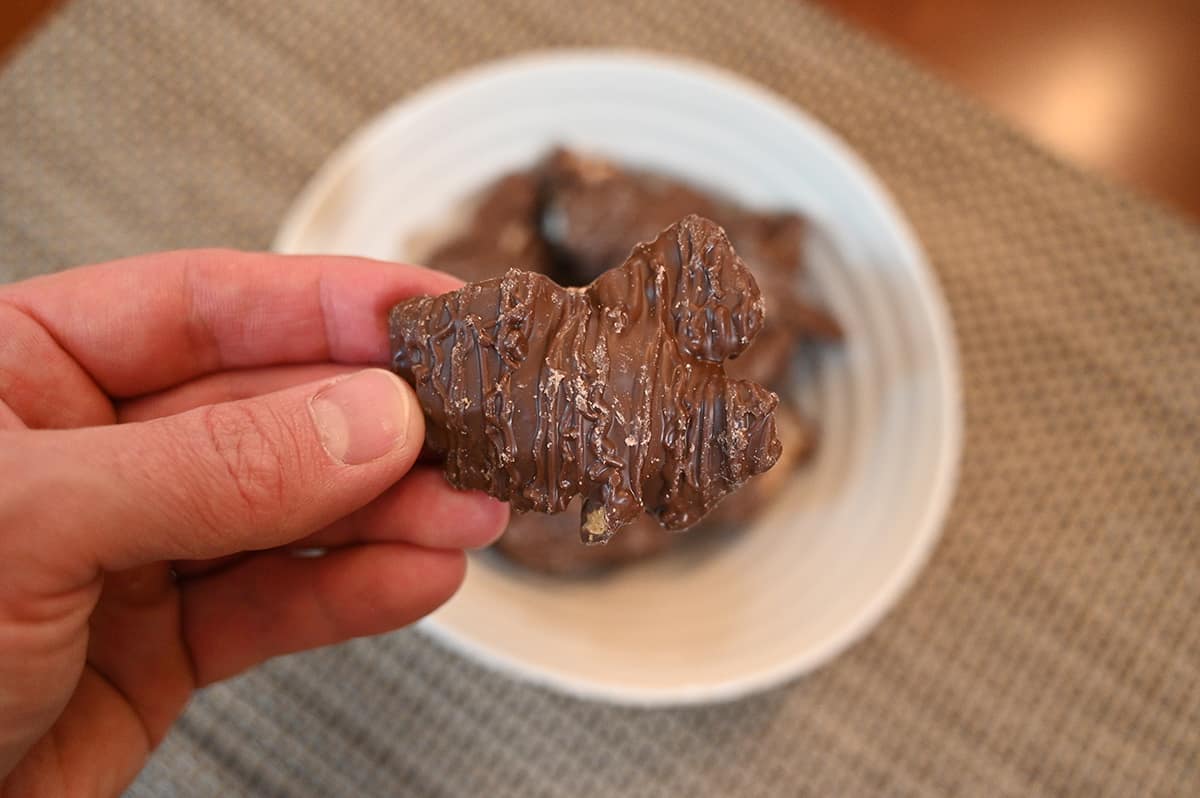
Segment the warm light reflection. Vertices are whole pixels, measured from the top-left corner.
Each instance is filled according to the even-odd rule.
[[[1055,49],[1043,55],[1045,67],[1031,80],[1027,71],[1019,84],[1007,87],[1009,111],[1031,129],[1035,136],[1053,147],[1094,163],[1108,161],[1132,142],[1127,141],[1136,129],[1145,91],[1143,61],[1134,48],[1114,34],[1103,38],[1093,35],[1080,35],[1057,42]]]

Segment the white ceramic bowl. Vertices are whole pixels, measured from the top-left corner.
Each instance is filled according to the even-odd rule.
[[[425,630],[464,654],[515,676],[590,698],[642,705],[685,704],[729,699],[778,684],[826,662],[875,625],[913,579],[931,551],[953,492],[961,443],[960,386],[950,321],[933,276],[903,217],[868,167],[831,133],[800,110],[743,79],[700,64],[644,54],[587,51],[530,55],[465,72],[406,99],[362,129],[321,169],[290,210],[274,247],[290,253],[343,253],[402,260],[413,257],[406,242],[457,217],[471,194],[502,173],[531,163],[558,143],[714,186],[748,205],[800,210],[815,223],[809,254],[812,279],[847,331],[847,343],[822,354],[818,379],[796,389],[823,431],[820,452],[784,495],[742,534],[718,543],[689,546],[601,578],[574,581],[541,577],[506,566],[487,553],[474,556],[465,585],[454,599],[422,624]]]

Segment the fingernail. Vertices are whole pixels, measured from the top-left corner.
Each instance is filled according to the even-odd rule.
[[[412,409],[411,391],[395,376],[378,368],[363,371],[335,383],[318,392],[310,401],[310,409],[320,439],[327,452],[337,460],[349,465],[357,465],[374,461],[406,443]]]

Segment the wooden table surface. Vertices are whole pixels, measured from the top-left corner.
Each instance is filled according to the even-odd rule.
[[[1200,221],[1200,0],[842,0],[815,0],[954,83],[1062,158],[1126,183]],[[58,0],[17,0],[0,3],[0,62],[58,5]]]

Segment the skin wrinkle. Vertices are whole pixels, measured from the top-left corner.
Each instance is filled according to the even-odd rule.
[[[187,528],[172,527],[165,533],[171,536],[181,555],[190,549],[194,551],[197,541],[203,548],[213,548],[220,540],[230,512],[216,507],[211,499],[213,490],[199,478],[207,472],[193,468],[172,468],[172,483],[162,485],[159,491],[133,497],[119,509],[123,515],[153,520],[154,525],[161,528],[163,520],[172,517],[171,506],[186,507],[190,523]],[[203,460],[206,452],[212,452],[212,446],[202,436],[188,435],[203,426],[202,422],[179,429],[168,426],[169,436],[162,447],[147,451],[117,451],[119,472],[131,475],[133,483],[153,483],[155,474],[170,466],[171,461],[195,462]],[[116,571],[129,566],[106,561],[103,553],[97,552],[90,557],[102,569]],[[159,422],[152,420],[138,423],[155,424]],[[211,408],[204,408],[199,413],[211,412]]]
[[[111,408],[111,397],[120,398],[125,395],[108,384],[113,379],[94,374],[76,357],[70,354],[71,349],[56,332],[56,328],[37,308],[35,302],[30,301],[22,302],[20,293],[14,290],[11,295],[16,301],[11,303],[40,326],[68,360],[75,364],[86,379],[89,386],[102,395]],[[33,279],[24,284],[18,283],[18,287],[25,285],[35,287],[29,293],[33,298],[39,294],[40,283],[44,284],[61,278],[62,274],[51,274]],[[81,268],[102,273],[111,270],[111,264],[97,264]],[[185,257],[181,260],[186,265],[189,261]],[[148,268],[140,263],[136,268]],[[84,318],[85,323],[95,319]],[[111,419],[101,423],[112,423]],[[194,357],[189,351],[188,356]]]
[[[328,628],[337,634],[347,632],[340,620],[338,614],[329,601],[328,590],[325,584],[331,577],[328,570],[318,570],[311,593],[312,603],[317,609]]]
[[[167,506],[181,496],[188,497],[186,479],[191,473],[191,469],[183,469],[179,474],[179,482],[161,493],[155,492],[117,497],[112,497],[115,505],[113,510],[127,517],[154,518],[161,525],[161,518],[169,516]],[[136,481],[145,482],[152,479],[157,470],[161,470],[165,465],[159,459],[161,452],[119,450],[114,452],[115,458],[113,465],[115,472],[124,475],[136,475]],[[96,573],[114,569],[104,556],[102,540],[95,541],[95,547],[85,547],[87,540],[76,540],[72,544],[89,552],[85,558]],[[95,483],[104,477],[89,468],[70,479],[70,484],[87,486],[80,493],[104,494],[102,486]],[[187,441],[180,439],[177,446],[171,446],[175,456],[187,450]],[[71,528],[70,521],[65,520],[59,525],[63,528]]]
[[[253,553],[249,552],[237,555],[228,555],[221,558],[198,560],[177,560],[172,562],[172,568],[176,584],[182,586],[205,577],[216,575],[230,569],[243,562]]]
[[[64,749],[68,743],[62,739],[62,730],[56,725],[51,727],[48,737],[52,742],[51,746],[56,765],[52,772],[59,776],[63,794],[68,794],[72,791],[67,789],[67,779],[73,773],[65,765]]]
[[[10,500],[0,504],[0,530],[20,529],[21,533],[16,539],[0,540],[5,544],[9,557],[23,557],[28,567],[10,570],[3,583],[17,595],[21,592],[53,598],[64,596],[97,580],[98,573],[93,563],[77,563],[74,568],[64,564],[56,555],[61,551],[79,548],[80,543],[61,530],[69,528],[70,519],[84,512],[74,505],[74,494],[61,495],[60,480],[82,477],[78,464],[52,444],[32,451],[18,442],[30,440],[31,431],[0,431],[0,473],[22,473],[21,483],[8,493]],[[65,585],[58,593],[46,590],[45,583]],[[32,517],[39,520],[32,524],[21,523],[19,519]],[[45,509],[42,517],[36,512],[39,507]],[[5,441],[17,441],[17,445],[9,445]]]
[[[18,370],[0,368],[0,396],[9,396],[19,390],[21,385],[21,374]],[[21,340],[12,334],[11,327],[6,326],[6,337],[4,349],[0,351],[0,355],[11,353],[14,348],[21,345]],[[10,306],[0,303],[0,318],[2,318],[3,309]],[[14,307],[13,312],[20,314]],[[4,365],[1,360],[0,365]]]
[[[18,430],[27,429],[27,427],[17,414],[5,403],[3,399],[0,399],[0,431],[11,430]],[[3,386],[0,386],[0,393],[3,393]]]
[[[72,629],[84,627],[91,610],[82,606],[94,604],[99,595],[101,587],[101,576],[97,571],[90,579],[56,590],[37,590],[33,588],[25,592],[34,594],[33,601],[19,602],[0,594],[0,624],[10,623],[17,627],[53,624],[62,624]]]
[[[196,451],[196,460],[205,460],[215,453],[223,464],[229,480],[242,502],[242,508],[231,515],[259,523],[256,519],[259,515],[290,528],[296,528],[295,516],[303,516],[312,499],[309,491],[288,492],[288,484],[279,475],[301,473],[290,478],[294,484],[313,487],[311,474],[320,470],[312,460],[313,456],[296,436],[297,426],[279,414],[276,408],[259,408],[265,416],[235,404],[222,406],[208,406],[201,409],[204,443],[180,441]],[[196,504],[188,497],[223,494],[204,485],[185,486],[173,500],[191,503],[195,508],[204,530],[213,542],[224,537],[230,511]],[[305,529],[302,536],[314,533],[317,529]],[[179,475],[191,475],[193,471],[185,469]],[[187,546],[187,540],[180,540],[180,546]]]
[[[60,595],[49,595],[52,604],[56,598],[68,599],[74,594],[75,607],[56,609],[52,618],[47,616],[24,618],[15,612],[10,615],[14,622],[10,624],[0,623],[5,644],[3,650],[7,650],[16,638],[22,638],[23,645],[19,647],[24,657],[49,662],[70,663],[78,656],[78,666],[69,677],[72,681],[78,679],[84,668],[82,642],[86,640],[89,617],[100,591],[100,579],[98,574],[90,585],[63,590]],[[0,683],[0,703],[15,703],[19,708],[29,696],[19,693],[12,702],[3,700],[3,683]],[[24,707],[36,716],[44,709],[35,705]],[[63,706],[69,701],[69,695],[62,695]],[[22,685],[26,688],[30,687],[28,677]],[[22,675],[19,665],[16,669],[17,678]],[[6,712],[13,712],[12,706],[7,706]],[[51,674],[63,677],[68,674]]]
[[[193,690],[201,686],[198,660],[187,631],[185,623],[184,609],[185,593],[180,588],[177,592],[177,619],[179,627],[178,639],[183,655],[183,661],[187,669],[187,680],[193,686]],[[172,579],[178,588],[179,580],[172,575]],[[163,733],[163,737],[170,730],[169,726]]]
[[[201,428],[205,431],[209,448],[217,455],[236,494],[240,497],[242,504],[238,512],[253,513],[257,512],[255,491],[251,489],[247,481],[244,450],[245,444],[244,435],[236,434],[231,435],[223,429],[230,425],[226,413],[239,412],[254,425],[248,414],[237,410],[223,410],[216,406],[211,406],[201,411]]]
[[[181,640],[188,657],[194,685],[199,689],[227,677],[210,673],[213,667],[212,661],[206,667],[203,661],[192,652],[202,649],[211,649],[212,645],[205,645],[196,639],[199,634],[207,630],[208,624],[197,622],[195,618],[189,618],[189,612],[194,615],[198,602],[194,593],[205,588],[207,584],[219,583],[222,578],[235,576],[234,572],[241,566],[251,566],[251,560],[242,559],[223,568],[180,583],[180,610],[182,625]],[[257,598],[255,581],[243,580],[240,584],[235,584],[232,589],[236,590],[244,605],[253,607]],[[262,635],[267,635],[270,629],[264,629]],[[225,590],[232,590],[228,585],[222,585]]]
[[[18,794],[18,788],[34,786],[46,794],[66,796],[78,794],[78,791],[69,790],[65,780],[70,772],[66,767],[63,752],[64,742],[60,739],[61,732],[56,725],[50,729],[46,736],[34,744],[40,755],[53,757],[54,763],[53,767],[41,768],[35,775],[40,779],[31,785],[27,779],[24,783],[18,782],[14,787],[7,782],[0,783],[0,798],[24,798]],[[47,775],[54,776],[54,785],[47,784],[44,779]]]
[[[189,661],[190,655],[179,635],[182,623],[180,598],[166,563],[154,563],[106,576],[102,596],[89,628],[91,637],[87,658],[92,669],[114,685],[135,706],[146,730],[152,747],[157,745],[195,685],[195,681]],[[113,638],[114,631],[130,628],[131,623],[153,630],[152,637],[160,641],[152,647],[155,657],[147,658],[143,643],[122,640],[120,632]],[[130,660],[124,653],[126,646],[141,646]]]
[[[288,481],[282,476],[288,472],[288,462],[300,464],[304,462],[303,446],[295,436],[293,425],[288,423],[272,408],[266,408],[264,413],[248,412],[243,415],[248,421],[247,429],[237,436],[237,451],[239,462],[244,463],[244,481],[259,497],[256,503],[259,507],[267,507],[267,516],[277,516],[288,507]],[[235,404],[228,407],[241,407]]]
[[[54,427],[67,427],[115,423],[115,412],[110,401],[96,386],[94,380],[88,372],[69,352],[55,335],[51,326],[41,319],[32,307],[19,304],[10,297],[0,296],[0,316],[4,309],[8,309],[33,325],[36,331],[44,335],[52,349],[48,354],[71,369],[77,385],[92,394],[81,399],[89,405],[89,412],[78,412],[79,403],[53,403],[49,405],[60,412],[53,415]],[[9,388],[22,385],[18,374],[13,374],[13,382],[0,385],[3,396],[11,396]],[[25,426],[30,423],[13,409],[13,413]],[[41,363],[41,357],[30,352],[31,359],[35,357]],[[77,394],[74,398],[77,402],[81,397]]]
[[[189,256],[184,259],[183,266],[179,271],[181,283],[179,287],[180,295],[184,304],[186,322],[184,326],[186,336],[188,340],[188,355],[195,361],[201,359],[202,353],[211,353],[205,361],[204,373],[210,373],[221,370],[223,361],[219,339],[212,325],[200,310],[199,294],[203,286],[207,286],[209,282],[206,272],[210,269],[202,263],[198,265],[194,257]]]
[[[336,319],[336,312],[331,314],[329,309],[332,302],[332,297],[327,289],[328,285],[324,275],[319,275],[316,285],[317,299],[316,306],[319,312],[319,323],[323,333],[325,348],[322,359],[330,361],[334,360],[332,353],[341,351],[339,336],[336,327],[330,325],[331,317]],[[382,331],[381,339],[386,341],[386,331]]]
[[[282,475],[290,473],[288,463],[303,463],[305,458],[299,441],[292,437],[288,453],[279,448],[279,432],[294,437],[293,426],[279,417],[263,418],[257,413],[237,404],[207,406],[202,409],[200,426],[204,430],[209,450],[216,455],[224,467],[234,491],[241,498],[242,506],[234,512],[234,516],[250,519],[251,524],[258,524],[257,517],[275,518],[282,514],[291,517],[293,510],[289,507],[287,485]],[[206,520],[210,533],[220,536],[225,525],[221,512],[228,514],[229,509],[209,514]],[[201,488],[190,495],[207,495],[213,492]]]
[[[298,436],[298,427],[284,419],[275,408],[268,407],[267,412],[271,414],[271,422],[280,434],[264,437],[264,442],[271,450],[274,461],[279,465],[268,470],[268,477],[276,477],[287,472],[286,465],[290,462],[300,465],[298,470],[306,475],[302,477],[303,483],[311,484],[311,478],[307,475],[319,473],[319,468],[311,461],[303,441]],[[288,498],[287,480],[276,478],[269,480],[269,487],[274,487],[274,499],[279,509],[288,516],[288,525],[296,526],[290,517],[294,515],[297,505],[310,503],[312,494],[306,491]],[[310,534],[318,530],[309,528],[304,534]],[[372,499],[383,493],[385,487]],[[338,376],[335,380],[344,379]]]
[[[242,400],[307,382],[319,382],[344,376],[359,369],[355,366],[331,363],[314,363],[238,369],[201,376],[174,387],[118,403],[117,408],[118,423],[147,420],[167,415],[174,415],[205,405]]]
[[[140,732],[146,757],[157,747],[156,737],[160,741],[165,735],[165,730],[159,736],[152,733],[147,721],[140,710],[139,705],[118,683],[88,660],[87,669],[94,673],[102,686],[107,688],[114,693],[119,705],[124,705]]]

